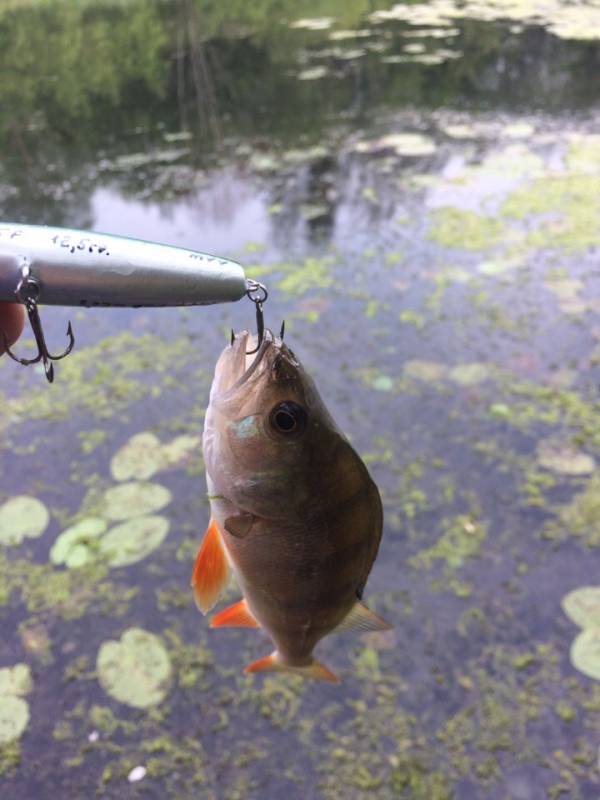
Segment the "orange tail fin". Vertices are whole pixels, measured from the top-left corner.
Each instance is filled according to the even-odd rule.
[[[331,671],[325,666],[314,660],[309,664],[305,666],[294,666],[283,663],[277,651],[247,666],[244,671],[247,673],[268,672],[287,672],[299,675],[306,678],[323,681],[335,684],[339,684],[340,680],[337,675]]]
[[[210,628],[227,627],[237,627],[256,628],[260,627],[254,616],[249,609],[244,598],[238,602],[216,614],[210,621]]]
[[[229,574],[229,568],[221,536],[216,522],[211,520],[197,555],[193,570],[191,584],[193,588],[196,604],[200,611],[205,614],[214,607],[222,591],[226,586]]]

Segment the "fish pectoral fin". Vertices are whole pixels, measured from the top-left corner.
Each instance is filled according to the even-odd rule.
[[[299,675],[305,678],[323,681],[335,684],[340,684],[340,678],[322,664],[313,659],[310,664],[303,666],[295,666],[284,663],[276,650],[270,655],[265,657],[247,666],[244,671],[247,673],[270,672],[285,672]]]
[[[248,607],[245,598],[238,602],[219,612],[210,620],[210,628],[227,627],[235,627],[260,628],[259,624]]]
[[[230,516],[224,521],[224,527],[229,533],[237,538],[243,539],[248,534],[254,523],[255,518],[252,514],[244,513],[244,512]]]
[[[335,629],[335,632],[344,632],[348,631],[359,632],[364,632],[390,630],[393,626],[388,623],[369,609],[361,602],[357,602],[342,621]]]
[[[227,583],[229,575],[229,568],[220,531],[215,520],[211,520],[198,552],[193,570],[191,583],[194,593],[195,602],[200,611],[205,614],[214,607]]]

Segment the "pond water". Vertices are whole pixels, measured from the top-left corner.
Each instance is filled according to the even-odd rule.
[[[597,2],[433,2],[395,5],[371,0],[209,2],[10,0],[0,9],[0,220],[90,228],[200,249],[238,260],[271,290],[265,316],[274,330],[285,317],[288,339],[381,488],[386,520],[380,552],[365,592],[366,602],[395,625],[385,634],[330,636],[319,645],[318,657],[343,679],[339,688],[285,676],[251,677],[242,667],[269,652],[266,637],[255,631],[208,630],[189,593],[190,570],[209,515],[199,441],[213,368],[229,329],[253,325],[251,304],[193,309],[42,309],[49,340],[59,348],[70,319],[78,342],[49,387],[39,371],[1,359],[0,610],[0,772],[3,798],[70,797],[143,798],[404,798],[408,800],[590,798],[600,793],[600,592],[571,592],[599,584],[600,461],[600,9]]]

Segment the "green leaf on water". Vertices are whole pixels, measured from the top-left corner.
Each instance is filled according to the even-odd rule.
[[[0,669],[0,746],[19,738],[27,727],[30,716],[28,703],[21,696],[29,693],[33,688],[33,683],[29,666],[22,663],[14,666]]]
[[[33,690],[33,682],[30,669],[28,665],[20,662],[13,667],[8,667],[0,669],[0,696],[10,695],[19,696],[27,694]]]
[[[404,362],[403,371],[404,376],[408,378],[422,381],[428,383],[434,383],[439,381],[446,376],[447,370],[445,366],[439,362],[415,359]]]
[[[600,628],[600,587],[588,586],[584,586],[571,591],[563,597],[561,604],[563,611],[575,624],[584,629],[593,627]]]
[[[161,702],[168,692],[171,680],[172,670],[169,654],[158,636],[138,628],[130,628],[124,632],[120,640],[110,640],[102,644],[98,653],[96,665],[99,681],[104,691],[120,702],[138,708],[147,708]]]
[[[19,697],[10,695],[0,697],[0,745],[13,741],[19,738],[25,730],[28,724],[30,718],[28,702]]]
[[[145,480],[151,477],[164,466],[164,454],[160,440],[153,434],[149,432],[143,432],[133,436],[113,457],[110,465],[111,473],[115,480],[122,481],[134,479],[139,480]]]
[[[118,567],[130,565],[143,559],[162,544],[169,531],[170,523],[166,517],[156,515],[137,517],[114,527],[104,536],[99,541],[100,554],[107,558],[110,567]]]
[[[98,538],[107,531],[108,525],[106,520],[94,517],[89,517],[83,519],[60,534],[56,540],[50,552],[50,561],[57,565],[63,564],[70,568],[77,568],[91,562],[97,557],[99,550]]]
[[[101,513],[106,518],[112,520],[122,520],[149,514],[164,508],[171,500],[171,492],[165,487],[156,483],[131,481],[111,488],[106,491],[104,497],[104,506]]]
[[[595,462],[593,457],[560,440],[553,438],[549,438],[538,443],[537,452],[537,459],[539,464],[546,469],[559,474],[576,476],[590,474],[595,470]]]
[[[482,363],[473,362],[471,363],[460,364],[451,369],[448,376],[452,381],[460,385],[467,386],[472,386],[484,382],[490,378],[490,370],[488,366]]]
[[[575,639],[572,644],[570,652],[570,657],[573,667],[588,677],[600,680],[600,628],[594,627],[590,627],[583,630]]]
[[[49,523],[49,514],[45,505],[37,499],[29,496],[22,495],[11,498],[0,507],[0,544],[9,545],[18,545],[26,538],[37,538],[43,533]]]

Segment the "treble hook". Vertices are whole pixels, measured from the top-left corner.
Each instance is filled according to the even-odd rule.
[[[25,306],[38,349],[37,356],[31,359],[19,358],[11,351],[5,333],[3,335],[5,351],[10,358],[24,366],[31,365],[42,361],[47,380],[52,384],[54,377],[54,368],[51,362],[61,360],[72,351],[75,341],[70,321],[68,325],[67,332],[69,343],[65,351],[59,355],[53,355],[49,353],[46,343],[41,321],[38,310],[38,302],[41,291],[38,281],[31,275],[28,261],[24,258],[21,269],[21,279],[16,289],[15,294],[18,300]]]
[[[268,299],[268,291],[264,285],[252,279],[247,279],[246,283],[247,287],[246,295],[251,301],[255,303],[256,313],[257,339],[258,337],[257,345],[255,349],[251,351],[246,351],[246,355],[252,355],[258,351],[264,338],[264,326],[263,303]]]

